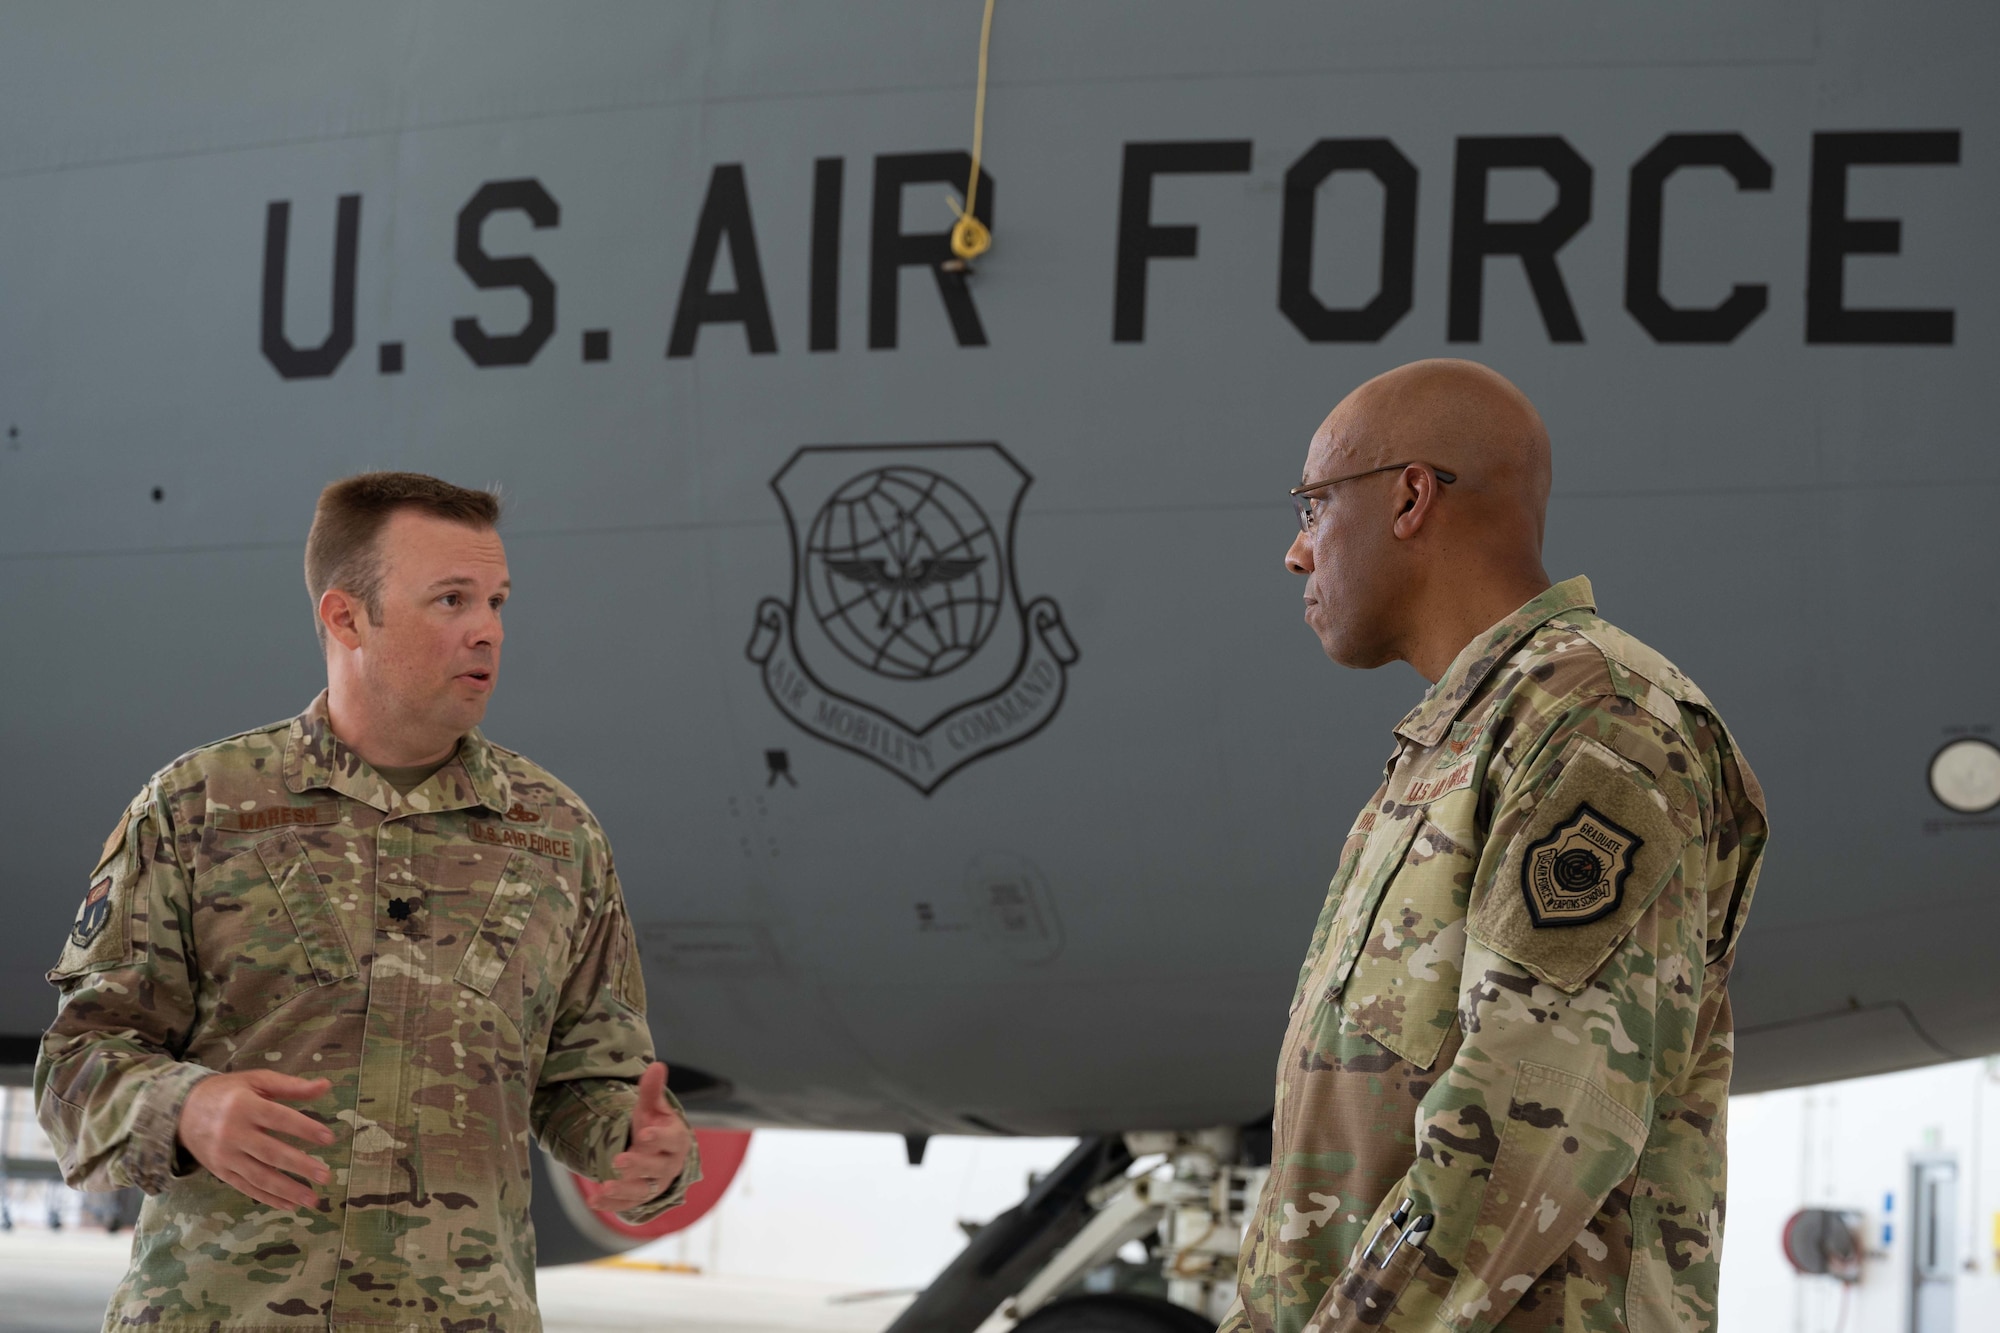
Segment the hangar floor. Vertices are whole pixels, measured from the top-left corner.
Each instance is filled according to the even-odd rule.
[[[598,1264],[543,1270],[538,1281],[546,1333],[625,1333],[642,1329],[657,1333],[877,1333],[910,1299],[904,1294],[874,1297],[866,1291],[817,1283],[680,1274],[639,1267]],[[24,1227],[0,1235],[0,1290],[8,1294],[0,1309],[0,1333],[93,1333],[100,1325],[107,1297],[124,1269],[130,1238],[91,1230],[53,1232]]]

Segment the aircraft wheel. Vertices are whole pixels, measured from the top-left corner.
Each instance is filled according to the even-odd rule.
[[[1060,1300],[1038,1311],[1016,1326],[1015,1333],[1213,1333],[1214,1324],[1196,1313],[1155,1297],[1120,1294],[1078,1296]]]

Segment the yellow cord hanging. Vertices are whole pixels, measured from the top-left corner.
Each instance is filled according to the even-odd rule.
[[[950,232],[950,247],[961,263],[967,263],[986,252],[992,244],[989,230],[974,213],[980,176],[983,141],[983,126],[987,86],[988,56],[995,0],[985,0],[979,53],[974,132],[969,182],[963,207],[952,201],[958,219]]]

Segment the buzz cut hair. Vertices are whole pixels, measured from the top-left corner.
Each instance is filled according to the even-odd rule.
[[[327,590],[336,587],[360,599],[372,625],[382,625],[381,592],[384,571],[379,548],[380,531],[396,512],[408,509],[478,529],[494,529],[500,521],[502,504],[496,491],[464,488],[422,473],[378,470],[351,476],[328,485],[320,494],[305,547],[304,576],[314,610],[314,628],[323,651],[326,645],[326,630],[318,615],[319,602]]]

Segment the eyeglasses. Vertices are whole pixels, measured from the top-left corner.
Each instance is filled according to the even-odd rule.
[[[1382,472],[1397,470],[1411,466],[1421,466],[1430,470],[1440,483],[1448,485],[1457,481],[1455,473],[1422,462],[1409,461],[1389,464],[1355,473],[1292,488],[1290,492],[1294,509],[1297,514],[1301,532],[1309,532],[1321,506],[1305,494],[1308,492],[1320,490],[1348,481]]]

